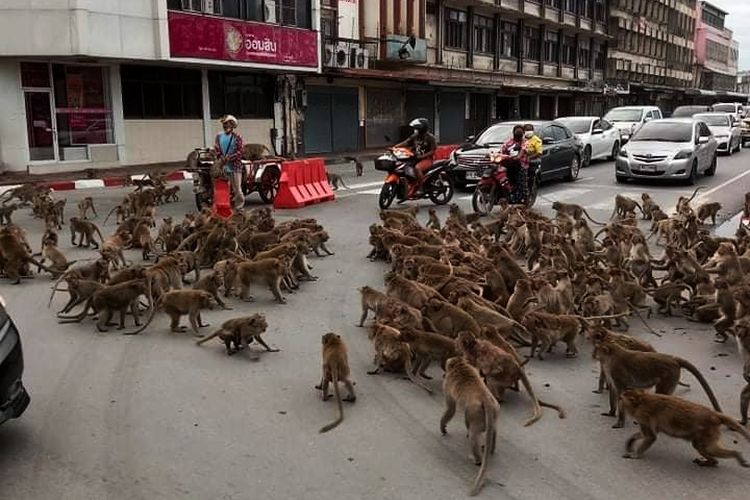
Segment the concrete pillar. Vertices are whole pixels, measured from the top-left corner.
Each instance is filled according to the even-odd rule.
[[[213,144],[213,138],[211,122],[210,101],[208,75],[208,70],[204,67],[201,71],[202,110],[203,129],[204,143],[204,147],[211,147]]]
[[[555,94],[554,99],[554,106],[553,111],[554,109],[553,119],[555,119],[559,117],[559,95]]]
[[[117,154],[120,164],[127,164],[126,143],[126,133],[124,123],[124,115],[122,95],[122,87],[120,71],[120,64],[113,64],[109,66],[109,92],[111,100],[112,112],[112,123],[114,140],[117,146]]]
[[[533,116],[535,119],[539,119],[540,115],[540,95],[536,93],[534,100],[534,105]]]

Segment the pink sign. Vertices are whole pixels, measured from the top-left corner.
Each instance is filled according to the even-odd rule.
[[[231,20],[208,16],[171,11],[168,14],[170,49],[171,57],[186,57],[307,67],[316,68],[318,63],[317,33],[309,30],[242,21]]]

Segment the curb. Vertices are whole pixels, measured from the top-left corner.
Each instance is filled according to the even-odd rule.
[[[66,191],[88,189],[114,187],[122,187],[125,183],[125,177],[121,176],[119,177],[110,177],[102,179],[84,179],[72,181],[65,181],[51,182],[46,184],[54,191]],[[180,181],[192,179],[192,173],[185,171],[175,171],[166,177],[166,181]],[[0,193],[22,186],[21,184],[13,185],[0,186]],[[139,180],[145,178],[146,174],[130,175],[131,180]]]

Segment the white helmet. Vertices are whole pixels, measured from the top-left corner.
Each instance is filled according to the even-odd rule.
[[[238,125],[238,120],[232,115],[225,115],[219,120],[222,124],[226,123],[230,123],[236,128]]]

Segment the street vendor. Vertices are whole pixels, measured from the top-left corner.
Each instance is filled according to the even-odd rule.
[[[242,161],[243,142],[241,136],[235,131],[238,125],[238,121],[233,115],[226,115],[220,119],[223,129],[222,133],[217,134],[215,141],[214,148],[217,154],[218,158],[223,158],[225,162],[224,167],[230,181],[232,193],[232,206],[234,211],[241,211],[244,207],[245,200],[242,188]]]

